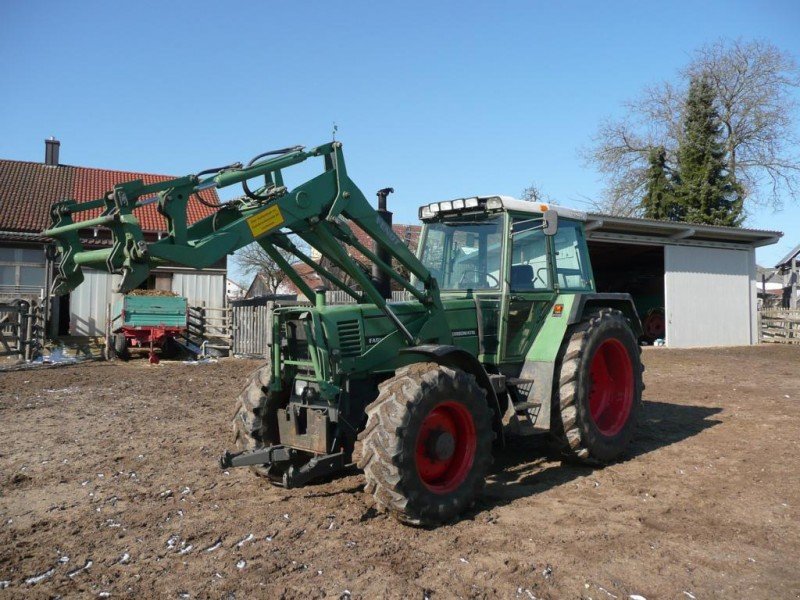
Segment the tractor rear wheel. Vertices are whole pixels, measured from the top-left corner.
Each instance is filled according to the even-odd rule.
[[[252,372],[244,389],[237,399],[233,423],[234,444],[239,451],[251,451],[280,443],[277,416],[277,409],[287,406],[289,397],[289,390],[285,388],[280,392],[270,391],[269,386],[272,381],[271,362],[268,363]],[[261,465],[254,465],[249,467],[252,471],[261,476],[276,480],[283,476],[272,468]]]
[[[364,470],[366,481],[365,491],[373,496],[378,508],[391,513],[401,521],[417,525],[436,524],[452,520],[473,503],[476,495],[482,487],[492,461],[491,453],[494,436],[485,392],[470,374],[433,363],[418,363],[398,370],[395,376],[380,384],[378,398],[367,407],[368,422],[365,429],[359,436],[362,446],[358,467]]]
[[[613,461],[625,451],[635,432],[644,386],[642,380],[641,350],[626,318],[619,310],[605,308],[587,315],[583,321],[575,326],[565,339],[560,351],[553,391],[552,429],[562,450],[571,457],[590,463],[605,463]]]

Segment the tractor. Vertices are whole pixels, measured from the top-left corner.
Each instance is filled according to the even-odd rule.
[[[202,268],[251,243],[258,243],[309,300],[312,306],[282,306],[273,311],[268,361],[253,373],[236,402],[233,430],[235,451],[223,453],[222,468],[246,467],[275,484],[295,488],[356,466],[364,472],[366,490],[378,508],[406,523],[429,526],[454,520],[473,504],[491,468],[493,451],[506,442],[507,435],[548,435],[566,459],[601,465],[621,457],[634,434],[643,389],[640,347],[641,325],[629,294],[596,293],[585,235],[583,214],[563,207],[500,196],[462,198],[423,205],[419,210],[422,228],[417,255],[410,251],[347,174],[341,143],[336,141],[309,149],[299,146],[261,153],[246,164],[237,163],[150,185],[138,180],[118,184],[103,197],[90,202],[58,201],[51,209],[52,227],[43,233],[56,241],[59,260],[52,293],[62,295],[81,283],[83,266],[121,274],[117,291],[125,293],[145,281],[152,267],[166,263]],[[203,190],[241,184],[243,196],[219,205],[212,215],[190,225],[185,215],[189,198]],[[306,263],[335,288],[352,297],[352,304],[327,305],[325,289],[312,289],[292,266]],[[134,211],[153,202],[166,221],[169,235],[146,241]],[[320,174],[291,189],[283,182],[285,169],[311,159],[321,159]],[[355,249],[373,263],[376,271],[406,293],[406,301],[388,301],[387,286],[364,270],[347,249]],[[77,232],[87,227],[110,228],[112,247],[85,250]],[[72,218],[80,212],[99,209],[100,215],[83,221]],[[353,231],[355,224],[374,242],[364,245]],[[310,247],[329,260],[317,260],[306,248]]]

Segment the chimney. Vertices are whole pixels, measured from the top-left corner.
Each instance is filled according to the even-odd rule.
[[[58,166],[59,162],[59,156],[60,142],[51,136],[50,138],[45,140],[45,165],[52,166]]]

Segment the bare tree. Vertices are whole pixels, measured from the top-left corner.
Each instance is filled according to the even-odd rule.
[[[525,201],[534,202],[550,202],[549,196],[543,193],[539,185],[535,182],[532,181],[530,185],[522,190],[520,198]]]
[[[792,113],[797,104],[791,95],[792,88],[800,87],[800,72],[793,57],[764,41],[745,42],[738,40],[728,44],[718,41],[700,49],[694,62],[684,71],[684,77],[705,76],[715,89],[722,123],[725,129],[729,171],[734,181],[743,187],[746,193],[759,200],[766,201],[775,206],[780,206],[780,191],[785,190],[793,200],[797,198],[800,170],[800,156],[789,154],[798,142],[792,128]]]
[[[749,201],[780,207],[783,192],[795,200],[800,189],[800,157],[791,152],[797,140],[792,130],[792,118],[796,103],[790,93],[800,85],[800,72],[793,57],[765,41],[725,41],[721,40],[698,49],[689,65],[680,72],[677,83],[667,82],[646,88],[638,98],[625,104],[626,114],[621,120],[603,122],[583,156],[607,177],[603,200],[593,204],[596,210],[613,214],[637,215],[646,182],[648,156],[652,148],[660,146],[666,150],[668,168],[675,166],[675,153],[682,134],[683,113],[688,85],[693,77],[706,77],[713,86],[724,129],[727,168],[734,181],[742,187]]]
[[[254,242],[240,249],[234,256],[233,260],[243,273],[251,276],[260,274],[271,293],[276,294],[279,288],[288,278],[284,271],[279,266],[259,244]],[[298,259],[286,251],[276,248],[289,264],[296,264]]]

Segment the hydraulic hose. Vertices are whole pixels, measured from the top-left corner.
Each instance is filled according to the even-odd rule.
[[[268,156],[280,155],[302,150],[304,146],[297,146],[289,147],[281,149],[268,151],[257,155],[248,162],[247,167],[251,166],[261,159]],[[242,188],[247,197],[257,201],[266,200],[269,196],[268,194],[264,195],[258,195],[251,191],[247,184],[246,180],[242,182]]]
[[[204,175],[208,175],[214,173],[218,173],[225,170],[242,168],[242,163],[238,162],[232,164],[216,168],[210,168],[195,174],[198,179]],[[199,192],[195,192],[193,194],[200,203],[210,208],[220,208],[224,206],[222,203],[212,203],[203,199]]]

